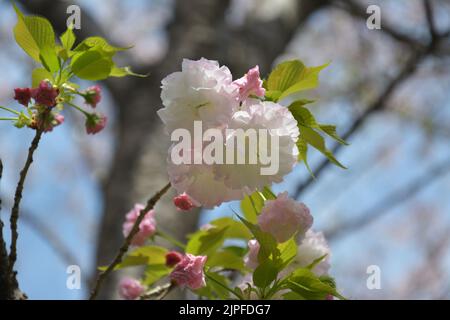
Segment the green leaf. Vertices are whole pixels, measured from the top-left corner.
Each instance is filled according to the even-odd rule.
[[[211,221],[210,224],[212,225],[219,228],[226,228],[225,236],[226,238],[241,239],[248,240],[252,238],[252,235],[250,231],[240,222],[233,219],[229,217],[224,217]]]
[[[277,243],[273,236],[269,233],[262,231],[258,225],[253,224],[242,217],[238,216],[238,217],[252,233],[260,245],[260,249],[258,255],[258,260],[260,264],[269,259],[273,261],[277,260],[280,254],[280,253],[277,247]]]
[[[252,223],[256,223],[257,221],[258,212],[255,206],[250,197],[251,196],[245,196],[241,201],[240,205],[241,211],[246,219],[250,222]]]
[[[24,16],[14,3],[14,8],[18,17],[17,23],[14,28],[14,34],[16,42],[26,53],[36,61],[40,63],[40,56],[41,50],[47,47],[51,48],[55,48],[55,35],[52,27],[49,21],[44,18],[35,16]]]
[[[295,292],[291,291],[290,291],[283,294],[283,298],[286,300],[305,300],[305,298],[299,294]]]
[[[40,83],[43,80],[47,79],[51,81],[53,81],[53,77],[51,73],[45,69],[43,68],[37,68],[32,71],[32,87],[37,87]]]
[[[77,46],[74,50],[74,51],[81,52],[86,51],[90,49],[95,47],[99,47],[106,53],[111,56],[115,54],[115,53],[119,51],[123,51],[128,49],[130,48],[119,47],[113,46],[107,42],[107,40],[103,38],[98,36],[93,36],[95,37],[89,37],[84,40],[79,44]]]
[[[328,124],[321,124],[317,122],[314,116],[311,111],[304,107],[304,100],[299,100],[294,102],[288,107],[294,117],[297,121],[299,125],[301,125],[312,128],[317,129],[328,135],[335,140],[341,144],[348,145],[348,143],[341,138],[339,136],[336,131],[336,126]]]
[[[269,187],[265,186],[264,188],[263,186],[262,194],[265,198],[265,200],[275,200],[277,197]]]
[[[167,252],[167,249],[157,246],[144,246],[136,249],[127,255],[120,264],[117,265],[114,270],[122,269],[122,268],[141,265],[158,265],[165,264],[165,256]],[[99,270],[105,270],[107,267],[100,267]]]
[[[313,273],[313,272],[306,268],[299,268],[292,273],[286,280],[287,287],[289,288],[306,299],[319,300],[324,300],[326,296],[330,294],[337,297],[341,299],[346,299],[336,291],[335,287],[331,285],[329,278],[324,279],[322,280]]]
[[[143,280],[143,284],[147,286],[149,286],[153,284],[157,281],[166,276],[170,273],[172,269],[168,267],[164,264],[149,264],[145,269]]]
[[[209,255],[218,250],[225,240],[225,236],[228,226],[221,228],[217,227],[206,230],[200,230],[193,234],[189,240],[186,247],[186,252],[196,255]]]
[[[288,88],[288,89],[284,90],[282,94],[278,99],[281,100],[290,95],[297,92],[305,90],[312,89],[316,88],[319,84],[319,75],[320,71],[327,67],[329,63],[323,65],[314,67],[308,67],[304,69],[302,73],[301,78],[298,82]]]
[[[319,151],[328,158],[331,162],[340,167],[344,169],[346,169],[347,168],[343,165],[335,158],[330,150],[326,148],[325,141],[323,137],[312,129],[310,128],[305,126],[299,125],[300,133],[303,139],[309,144]]]
[[[302,136],[298,137],[297,146],[299,153],[298,159],[304,163],[308,171],[313,178],[314,176],[314,174],[309,165],[307,157],[308,149],[308,145],[305,139],[304,140]]]
[[[41,61],[43,65],[49,72],[54,73],[58,71],[60,67],[59,60],[54,48],[46,46],[46,47],[42,48],[39,55]]]
[[[278,267],[280,271],[290,264],[296,256],[297,254],[297,245],[296,241],[292,238],[291,239],[283,243],[278,245],[278,248],[280,252],[280,262]]]
[[[348,143],[339,136],[336,131],[336,126],[332,125],[324,124],[319,124],[319,129],[323,132],[325,133],[338,142],[344,145],[348,145]]]
[[[275,264],[271,261],[270,260],[266,260],[258,266],[253,273],[253,281],[256,286],[260,288],[265,288],[269,286],[276,278],[278,274],[278,269]]]
[[[266,88],[270,91],[276,91],[283,92],[297,83],[302,79],[302,75],[306,67],[300,60],[290,60],[278,64],[275,68],[270,74],[267,80],[266,84]]]
[[[231,251],[227,250],[222,250],[224,251],[219,251],[209,256],[208,257],[206,264],[209,267],[220,267],[226,269],[231,269],[235,270],[244,271],[245,267],[242,258]]]
[[[112,69],[111,70],[110,76],[113,77],[135,76],[138,77],[147,77],[148,75],[139,74],[132,71],[129,66],[125,67],[118,67],[114,65]]]
[[[212,272],[208,272],[206,279],[207,286],[195,291],[195,293],[201,296],[206,297],[210,299],[219,299],[224,300],[230,298],[230,290],[232,289],[227,289],[229,285],[229,280],[224,276],[218,273]]]
[[[304,107],[304,104],[300,101],[294,101],[288,108],[289,110],[298,123],[301,125],[313,128],[317,128],[318,126],[314,116],[308,109]]]
[[[87,51],[77,55],[73,58],[71,62],[71,66],[73,73],[77,76],[82,79],[95,81],[104,79],[108,77],[111,71],[113,64],[111,58],[104,56],[100,51],[96,50]]]
[[[68,52],[71,50],[75,42],[76,38],[75,34],[74,34],[72,25],[67,28],[67,29],[62,35],[60,38],[61,43],[64,49]]]
[[[328,254],[325,254],[316,259],[306,267],[307,269],[312,270],[323,260],[327,257]]]
[[[264,187],[261,191],[257,191],[249,196],[245,196],[241,202],[241,210],[243,213],[245,218],[252,223],[256,223],[257,217],[260,213],[264,205],[266,200],[271,200],[276,199],[276,195],[273,193],[269,187]]]

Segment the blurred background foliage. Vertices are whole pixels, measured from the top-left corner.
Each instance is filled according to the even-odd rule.
[[[135,45],[119,64],[131,66],[138,72],[151,74],[147,79],[129,78],[103,81],[104,99],[99,107],[111,120],[107,129],[94,137],[83,134],[83,118],[72,115],[54,133],[46,135],[37,153],[26,187],[20,226],[18,271],[21,288],[32,298],[80,299],[86,297],[96,266],[108,263],[123,239],[121,227],[125,214],[135,202],[143,201],[166,182],[165,161],[169,138],[163,134],[156,112],[160,106],[160,81],[166,74],[180,69],[182,58],[197,59],[201,57],[218,60],[229,67],[236,78],[258,63],[263,76],[278,62],[291,58],[301,59],[308,65],[318,65],[331,61],[330,66],[321,73],[321,87],[305,97],[319,100],[311,108],[320,122],[335,123],[340,134],[348,138],[349,147],[335,147],[337,158],[349,168],[345,171],[331,165],[315,152],[308,154],[316,179],[312,179],[301,164],[282,183],[274,188],[276,192],[287,190],[310,207],[315,220],[315,229],[325,231],[332,248],[332,273],[344,295],[352,299],[446,299],[450,297],[450,179],[450,62],[450,2],[443,0],[172,0],[82,0],[76,1],[24,0],[17,2],[24,12],[46,16],[60,33],[64,31],[69,4],[78,4],[81,9],[81,30],[76,31],[78,37],[100,35],[119,46]],[[4,106],[13,104],[13,88],[30,86],[32,63],[14,42],[12,31],[16,18],[10,1],[0,1],[0,100]],[[4,203],[2,218],[7,216],[19,170],[32,136],[32,130],[17,130],[8,123],[0,122],[0,154],[5,168],[0,195]],[[158,222],[180,239],[213,217],[231,214],[238,204],[226,204],[214,210],[186,213],[177,213],[167,197],[157,207]],[[73,264],[80,265],[84,282],[81,290],[67,290],[66,285],[66,267]],[[369,30],[366,26],[367,8],[372,3],[381,7],[382,30]],[[381,290],[367,290],[367,267],[375,264],[381,268]],[[120,273],[116,273],[104,287],[101,298],[114,298]]]

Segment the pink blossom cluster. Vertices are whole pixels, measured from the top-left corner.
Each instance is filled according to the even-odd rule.
[[[201,121],[203,130],[216,129],[223,132],[227,129],[264,129],[279,140],[279,170],[273,175],[260,175],[262,164],[175,164],[171,157],[172,147],[169,151],[167,167],[170,181],[179,194],[174,200],[176,207],[185,211],[197,206],[212,208],[224,202],[240,199],[258,189],[276,182],[281,182],[284,176],[290,172],[297,161],[298,151],[296,144],[299,134],[297,122],[287,108],[273,102],[264,101],[265,90],[260,75],[258,66],[253,67],[241,78],[233,81],[232,74],[226,66],[220,66],[218,62],[202,58],[198,61],[183,59],[182,70],[171,74],[162,80],[161,100],[164,107],[157,112],[163,122],[167,133],[171,134],[177,129],[183,129],[193,132],[195,121]],[[224,149],[240,152],[232,142],[235,137],[223,134]],[[205,146],[194,146],[189,150],[184,150],[186,158],[193,158],[198,154],[202,154]]]
[[[153,235],[156,231],[156,221],[154,217],[155,213],[153,209],[143,214],[145,215],[139,225],[137,232],[131,240],[131,244],[136,246],[140,246],[144,245],[147,239]],[[135,204],[132,210],[127,213],[125,221],[123,225],[123,234],[126,238],[129,235],[133,228],[133,227],[141,213],[145,208],[145,206],[141,204]]]
[[[59,103],[65,103],[59,98],[60,90],[47,80],[42,80],[36,88],[14,88],[14,99],[26,108],[33,107],[33,111],[31,119],[22,113],[16,123],[17,127],[27,126],[34,129],[39,129],[45,132],[51,132],[54,127],[61,125],[64,121],[64,116],[54,107]],[[82,110],[83,114],[86,116],[85,129],[88,134],[94,134],[101,131],[106,127],[107,119],[102,113],[92,112],[92,113]],[[81,92],[71,89],[70,94],[75,93],[81,95],[84,99],[86,104],[95,109],[97,105],[101,100],[101,88],[97,85],[89,88]]]

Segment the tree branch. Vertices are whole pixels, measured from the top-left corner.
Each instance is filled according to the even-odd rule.
[[[43,131],[39,129],[37,129],[34,137],[29,148],[27,158],[24,166],[20,173],[19,181],[16,188],[13,207],[12,207],[10,220],[11,236],[11,240],[8,269],[10,274],[12,274],[17,257],[17,250],[18,228],[18,224],[20,204],[22,198],[22,194],[24,186],[28,171],[33,161],[33,155],[39,144]]]
[[[387,21],[383,19],[381,31],[385,34],[389,36],[399,42],[407,45],[413,48],[421,48],[423,49],[426,45],[420,41],[404,33],[400,32]],[[359,4],[354,1],[350,0],[330,0],[333,6],[346,12],[357,19],[361,19],[365,21],[368,17],[364,6]]]
[[[361,214],[354,220],[340,225],[324,232],[327,239],[333,240],[342,236],[348,235],[350,231],[361,228],[367,225],[386,214],[390,210],[407,200],[412,196],[418,193],[437,179],[441,178],[450,171],[450,159],[447,159],[439,164],[435,165],[424,175],[416,179],[406,186],[394,192],[381,200],[372,207]]]
[[[374,102],[362,113],[356,118],[352,124],[342,136],[343,140],[347,140],[355,134],[372,114],[385,109],[387,103],[394,92],[401,84],[413,74],[414,74],[418,66],[435,48],[439,39],[439,38],[434,41],[431,41],[429,45],[424,49],[415,51],[403,68],[389,83]],[[294,194],[294,198],[298,198],[306,188],[318,178],[321,174],[331,163],[327,159],[323,159],[314,170],[313,173],[314,177],[310,176],[303,183],[298,186]],[[341,150],[342,144],[336,144],[332,149],[333,154],[335,154]]]
[[[125,239],[116,256],[107,269],[99,274],[93,289],[91,293],[90,300],[94,300],[95,299],[102,284],[105,279],[114,269],[122,260],[129,248],[132,240],[139,230],[139,226],[148,211],[152,210],[161,197],[170,189],[171,184],[169,183],[165,186],[151,198],[148,201],[145,208],[141,211],[130,232]]]
[[[430,0],[423,0],[424,9],[429,30],[432,41],[436,41],[436,40],[439,36],[438,32],[435,25],[433,9]]]
[[[0,200],[0,300],[4,300],[9,299],[11,295],[10,292],[10,277],[8,271],[8,256],[5,242],[3,236],[3,227],[4,225],[1,219],[1,197]],[[1,181],[3,169],[3,164],[0,158],[0,183]]]

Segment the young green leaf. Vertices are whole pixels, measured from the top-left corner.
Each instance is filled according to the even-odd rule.
[[[151,246],[146,246],[140,247],[131,252],[124,258],[122,262],[115,267],[115,270],[121,269],[127,267],[135,266],[140,265],[158,265],[165,264],[165,256],[167,252],[167,249],[159,246],[155,246],[149,245]],[[106,269],[106,267],[101,267],[98,269],[102,270]]]
[[[302,139],[304,138],[300,136],[297,142],[297,146],[299,153],[298,159],[304,163],[308,171],[313,178],[314,176],[314,174],[309,165],[307,157],[308,151],[308,145],[305,139]]]
[[[54,47],[50,47],[46,46],[46,47],[42,48],[39,55],[41,61],[46,70],[53,74],[59,71],[60,65],[59,60]]]
[[[135,76],[138,77],[147,77],[148,75],[139,74],[132,71],[129,66],[125,67],[118,67],[114,65],[111,70],[110,76],[113,77]]]
[[[95,37],[88,37],[75,47],[74,51],[79,52],[83,52],[95,47],[99,47],[107,54],[111,56],[113,56],[116,52],[120,51],[124,51],[130,48],[119,47],[113,46],[107,42],[107,40],[103,38],[98,36],[93,36]]]
[[[143,284],[149,286],[153,284],[157,281],[171,273],[172,268],[167,267],[165,264],[148,264],[145,269],[143,280]]]
[[[73,58],[71,62],[71,66],[73,73],[77,76],[82,79],[95,81],[105,79],[110,75],[111,69],[113,65],[111,58],[105,56],[98,50],[93,50],[91,51],[87,51],[77,55]]]
[[[18,19],[13,31],[17,44],[31,57],[36,61],[40,63],[40,58],[41,50],[47,47],[51,48],[55,48],[55,35],[52,26],[49,21],[44,18],[35,16],[25,16],[14,3],[14,7]]]
[[[71,50],[76,40],[76,37],[73,31],[73,27],[71,26],[69,26],[65,32],[64,32],[60,38],[61,43],[64,49],[68,52]]]
[[[260,249],[258,255],[258,260],[260,264],[269,259],[276,262],[280,255],[280,252],[277,246],[277,242],[272,235],[266,232],[262,231],[258,225],[254,224],[239,216],[238,217],[244,224],[252,233],[260,245]]]
[[[300,125],[299,127],[302,138],[309,144],[319,151],[324,155],[334,164],[344,169],[346,169],[347,168],[343,165],[335,158],[330,150],[326,148],[325,141],[323,137],[312,129],[308,127]]]
[[[312,89],[317,87],[319,83],[319,75],[320,71],[327,67],[329,63],[323,65],[314,67],[310,67],[303,69],[302,76],[301,74],[301,79],[287,89],[283,91],[283,92],[279,98],[281,100],[294,93],[305,90]]]
[[[32,71],[32,87],[37,87],[40,83],[43,80],[47,79],[51,81],[53,81],[53,77],[51,73],[45,69],[43,68],[37,68]]]
[[[282,93],[286,90],[291,87],[297,83],[302,79],[302,75],[306,67],[300,60],[290,60],[278,64],[270,74],[267,80],[266,85],[266,89],[270,91],[278,91]]]
[[[269,286],[276,278],[278,274],[278,269],[274,262],[270,260],[266,260],[258,266],[253,273],[253,281],[256,286],[263,289]]]
[[[206,263],[206,266],[211,267],[220,267],[224,269],[231,269],[240,271],[244,271],[246,269],[244,265],[242,257],[235,254],[229,250],[223,250],[214,253],[209,256]]]
[[[228,227],[227,226],[221,228],[217,227],[206,230],[200,230],[193,234],[189,240],[186,247],[186,252],[196,255],[207,255],[211,254],[219,249],[222,245],[225,239],[225,235]]]

